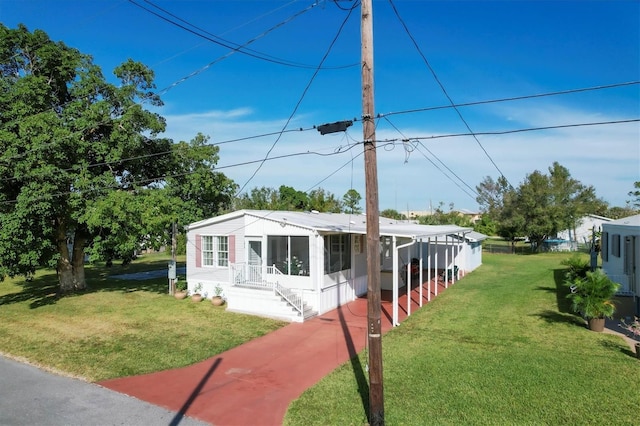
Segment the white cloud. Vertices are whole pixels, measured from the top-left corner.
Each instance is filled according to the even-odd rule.
[[[574,178],[586,185],[593,185],[598,195],[614,205],[623,205],[635,180],[640,180],[640,124],[635,123],[579,127],[507,134],[478,136],[483,147],[513,185],[518,185],[531,172],[538,170],[545,172],[556,161],[568,168]],[[498,177],[498,172],[473,137],[439,138],[423,140],[424,145],[443,162],[444,166],[422,147],[407,154],[398,132],[381,122],[376,136],[378,140],[397,139],[395,144],[378,143],[378,164],[379,197],[382,208],[423,209],[430,204],[453,202],[457,207],[475,209],[473,189],[487,175]],[[361,145],[345,150],[353,141],[344,134],[320,135],[316,130],[283,133],[270,154],[270,158],[294,154],[313,153],[266,161],[246,188],[287,185],[305,191],[313,188],[316,184],[340,197],[352,186],[364,196],[364,162]],[[250,137],[281,131],[286,119],[257,120],[251,107],[226,111],[218,110],[196,113],[167,115],[167,136],[177,140],[190,140],[198,131],[210,135],[212,144],[240,138],[249,139],[221,145],[219,168],[240,185],[244,185],[259,166],[259,162],[243,165],[239,164],[263,160],[279,136]],[[484,129],[499,130],[616,120],[620,117],[554,105],[532,108],[514,107],[493,109],[493,114],[501,119],[483,125]],[[409,138],[444,134],[435,125],[419,126],[415,125],[410,128],[402,128],[402,133]],[[288,129],[308,128],[311,117],[297,117]],[[349,129],[349,137],[362,139],[359,122]],[[441,171],[424,157],[430,157]],[[454,176],[453,171],[464,183]]]

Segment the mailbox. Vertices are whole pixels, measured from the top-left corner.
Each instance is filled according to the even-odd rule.
[[[168,267],[168,279],[173,280],[174,280],[177,278],[176,269],[176,262],[172,260],[172,261],[169,262]]]

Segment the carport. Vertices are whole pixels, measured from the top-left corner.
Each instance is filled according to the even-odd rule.
[[[402,275],[402,266],[399,259],[406,259],[406,264],[410,265],[412,258],[417,258],[419,262],[418,282],[422,284],[425,280],[424,273],[426,269],[427,295],[427,301],[431,300],[431,290],[432,280],[435,279],[434,290],[437,297],[439,272],[443,273],[443,278],[445,289],[449,284],[449,280],[453,285],[458,277],[452,272],[458,267],[461,273],[465,273],[463,266],[467,264],[464,259],[465,253],[461,246],[465,243],[464,235],[472,231],[472,229],[451,225],[426,225],[392,222],[385,224],[381,219],[380,228],[383,255],[381,263],[384,264],[385,240],[389,243],[392,256],[392,322],[393,326],[399,325],[399,297],[400,279]],[[405,281],[407,285],[408,294],[412,283],[411,268],[407,266]],[[422,307],[423,293],[423,286],[419,285],[419,307]],[[407,315],[411,315],[411,304],[408,297],[406,309]]]

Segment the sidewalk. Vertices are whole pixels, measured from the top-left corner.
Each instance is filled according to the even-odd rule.
[[[290,403],[326,375],[364,349],[367,338],[367,298],[360,298],[328,313],[301,324],[293,323],[207,360],[187,367],[150,374],[104,381],[99,384],[111,389],[215,425],[280,425]],[[382,292],[382,333],[391,329],[392,306],[390,292]],[[406,318],[407,294],[402,294],[399,299],[399,322]],[[418,311],[419,295],[417,287],[411,293],[411,313]],[[427,303],[427,288],[423,283],[423,305]],[[437,293],[444,291],[444,287],[440,285]]]

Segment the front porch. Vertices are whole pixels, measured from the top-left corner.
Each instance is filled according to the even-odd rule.
[[[308,300],[314,292],[310,289],[302,287],[294,287],[296,279],[309,280],[309,276],[292,277],[284,274],[275,266],[265,266],[251,265],[244,263],[229,264],[231,286],[227,291],[228,309],[235,312],[260,315],[295,322],[302,322],[318,315]],[[283,281],[288,283],[289,285],[283,285]],[[294,286],[289,286],[293,280]]]
[[[287,288],[282,286],[276,281],[280,276],[276,270],[272,269],[266,274],[255,272],[261,267],[249,268],[245,264],[234,270],[232,285],[227,292],[228,309],[235,312],[259,315],[294,322],[305,322],[319,315],[312,302],[318,299],[319,294],[313,290],[300,288]],[[382,315],[392,324],[398,325],[402,320],[418,309],[461,278],[461,273],[456,276],[450,276],[452,270],[422,270],[422,275],[418,274],[412,277],[410,295],[407,294],[408,286],[399,287],[395,296],[396,304],[394,304],[394,290],[381,290],[381,303]],[[347,302],[346,306],[358,310],[363,309],[366,316],[367,297],[365,291],[364,295],[354,297],[352,302]],[[335,309],[318,316],[323,318],[332,313]],[[423,277],[423,283],[419,284],[419,277]],[[261,272],[266,272],[263,266]],[[338,312],[343,308],[337,307]]]
[[[398,323],[404,321],[411,313],[415,313],[423,306],[435,298],[439,294],[446,290],[447,286],[439,278],[436,286],[435,278],[432,278],[431,283],[425,281],[420,285],[414,284],[409,294],[407,292],[407,287],[400,289],[398,297]],[[348,303],[317,317],[319,320],[328,321],[340,320],[348,322],[353,321],[360,322],[361,318],[367,318],[367,296],[363,295]],[[382,326],[383,332],[393,328],[393,290],[381,290],[381,314]],[[366,330],[366,321],[364,326]]]

